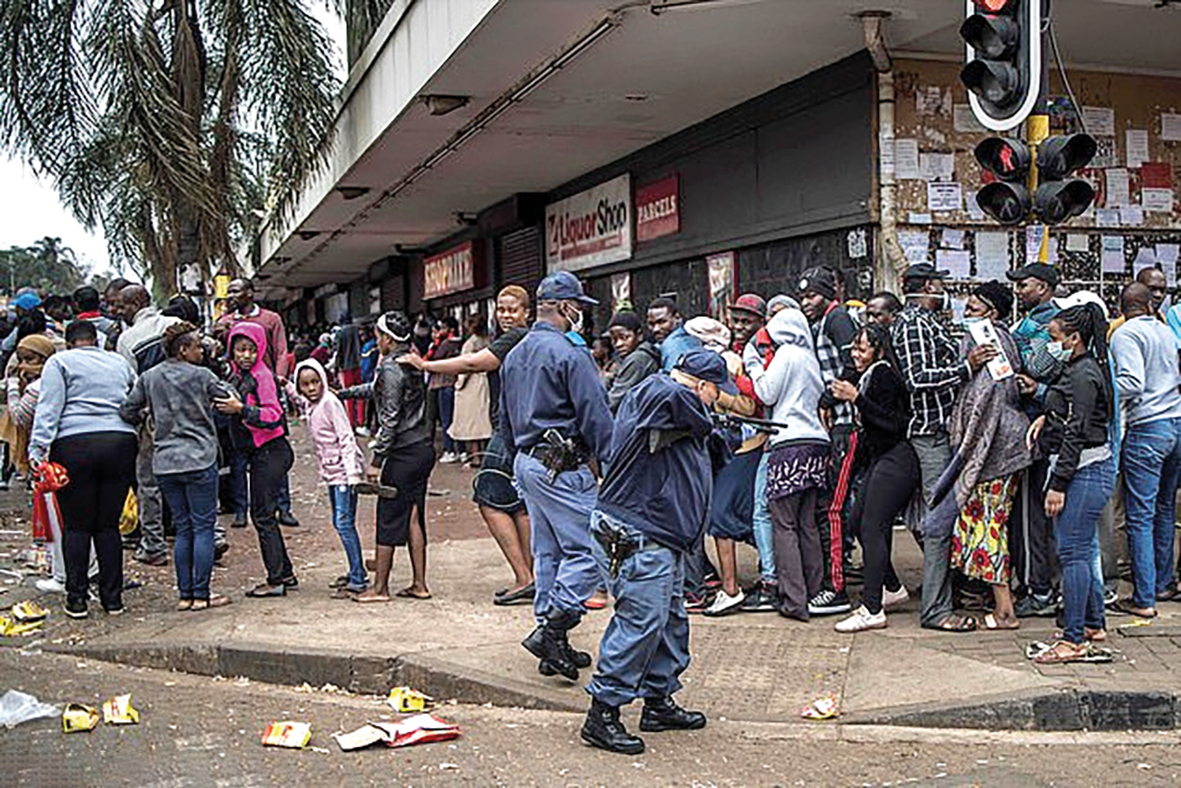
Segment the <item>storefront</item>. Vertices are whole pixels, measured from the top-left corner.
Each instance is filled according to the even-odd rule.
[[[472,238],[424,259],[421,266],[423,287],[422,298],[426,309],[437,316],[450,315],[456,319],[462,328],[465,317],[484,311],[487,315],[492,291],[488,269],[487,239]]]

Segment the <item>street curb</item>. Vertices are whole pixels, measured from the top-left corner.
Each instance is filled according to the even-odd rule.
[[[240,677],[271,684],[297,686],[307,683],[315,688],[330,684],[355,693],[385,695],[393,686],[408,685],[438,699],[452,699],[464,703],[558,711],[585,711],[586,702],[582,692],[574,693],[556,684],[551,688],[501,677],[424,654],[413,653],[387,657],[355,655],[346,652],[286,647],[280,650],[260,644],[211,645],[206,643],[176,643],[163,646],[147,643],[121,644],[45,644],[42,650],[127,665],[211,676]]]
[[[1165,731],[1181,729],[1181,697],[1169,692],[1102,690],[1071,687],[1052,690],[1032,690],[1022,693],[983,697],[966,704],[925,704],[851,714],[842,719],[846,725],[883,725],[925,728],[950,728],[984,730],[1031,731]]]

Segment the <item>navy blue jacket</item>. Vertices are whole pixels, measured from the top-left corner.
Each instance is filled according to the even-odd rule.
[[[709,440],[713,427],[709,412],[694,391],[677,383],[663,373],[649,377],[632,389],[619,406],[612,437],[607,473],[599,493],[597,507],[605,513],[627,523],[659,543],[680,551],[689,551],[700,537],[709,516],[713,479]],[[688,435],[651,454],[649,433],[653,430],[688,431]]]
[[[602,466],[605,462],[611,437],[612,423],[606,393],[591,355],[573,344],[564,334],[550,324],[539,321],[505,358],[500,369],[501,390],[500,429],[509,451],[531,448],[541,442],[544,431],[554,428],[566,437],[579,437]]]

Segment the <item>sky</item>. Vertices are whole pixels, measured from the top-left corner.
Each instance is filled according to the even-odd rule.
[[[30,169],[21,162],[7,157],[6,153],[0,152],[0,231],[0,249],[7,249],[11,246],[25,247],[46,236],[61,238],[63,244],[74,251],[78,260],[88,266],[93,274],[106,273],[112,269],[100,227],[93,233],[77,222],[59,200],[51,182],[39,180]],[[343,24],[327,11],[324,3],[310,0],[308,10],[322,22],[337,45],[337,61],[343,60]],[[343,65],[337,69],[343,73]]]

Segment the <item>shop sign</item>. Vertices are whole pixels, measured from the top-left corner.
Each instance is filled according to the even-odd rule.
[[[679,176],[673,175],[656,182],[637,188],[635,196],[636,214],[636,241],[643,242],[680,232],[679,199]]]
[[[549,271],[563,270],[574,271],[630,259],[633,251],[630,174],[626,174],[546,207],[546,258]]]
[[[475,283],[474,244],[471,240],[460,246],[438,255],[428,258],[424,262],[424,298],[429,299],[473,288]]]

